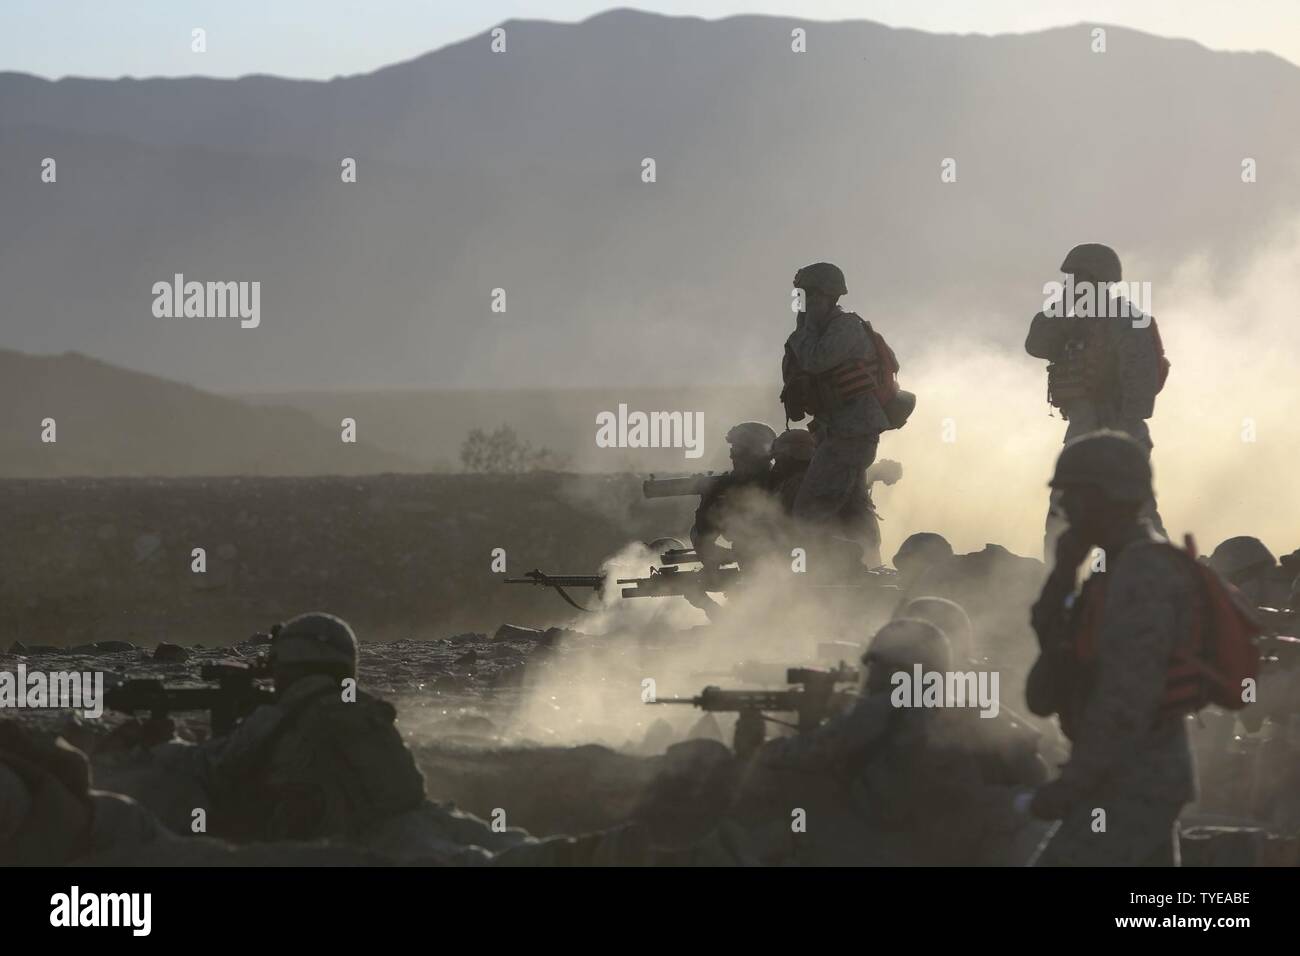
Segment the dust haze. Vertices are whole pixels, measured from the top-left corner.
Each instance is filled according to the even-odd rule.
[[[1168,286],[1155,286],[1152,307],[1172,369],[1151,421],[1157,487],[1163,518],[1175,539],[1190,531],[1204,554],[1229,535],[1253,534],[1279,554],[1300,546],[1300,504],[1292,492],[1292,470],[1300,457],[1300,430],[1292,418],[1300,407],[1300,378],[1293,367],[1300,340],[1295,304],[1300,225],[1287,229],[1228,284],[1218,280],[1214,264],[1204,257],[1184,261]],[[920,530],[938,531],[961,553],[996,542],[1019,554],[1040,557],[1048,478],[1066,426],[1045,401],[1045,363],[1024,354],[1021,340],[994,346],[979,334],[989,316],[974,310],[957,323],[966,329],[917,356],[903,356],[902,383],[919,395],[917,411],[904,429],[884,434],[879,455],[904,462],[904,479],[892,486],[875,485],[875,501],[882,514],[882,552],[888,560],[905,537]],[[761,571],[736,616],[711,625],[708,642],[691,637],[690,629],[707,623],[706,615],[683,600],[621,600],[615,587],[608,589],[594,614],[578,614],[569,624],[591,638],[591,648],[531,685],[513,731],[525,738],[642,747],[655,720],[668,721],[677,740],[703,718],[692,708],[649,707],[642,702],[642,680],[653,679],[659,696],[693,696],[707,683],[736,684],[735,665],[749,660],[817,660],[817,644],[837,640],[864,645],[884,619],[843,618],[806,594],[793,597],[781,566]],[[1028,667],[1036,648],[1028,629],[1028,607],[1017,606],[977,626],[976,645],[1014,670]],[[631,542],[603,564],[609,578],[645,576],[656,557],[640,542]],[[759,417],[781,427],[777,415],[742,401],[709,408],[713,422]],[[1042,301],[1041,290],[1029,288],[1018,304],[1026,325]],[[888,338],[889,320],[850,295],[844,304],[873,319]],[[1004,680],[1001,693],[1010,706],[1023,708],[1023,686]],[[567,493],[612,513],[617,505],[575,490]],[[1125,273],[1140,282],[1142,263],[1132,262]],[[753,599],[763,594],[782,595],[779,603]],[[733,718],[719,714],[724,738]],[[662,533],[684,535],[686,528],[664,528]]]

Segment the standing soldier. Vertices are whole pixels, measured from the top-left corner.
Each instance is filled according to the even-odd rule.
[[[1052,481],[1069,524],[1056,543],[1056,564],[1032,614],[1042,650],[1026,682],[1028,706],[1037,716],[1057,715],[1073,750],[1059,777],[1037,790],[1030,810],[1041,819],[1062,821],[1041,852],[1038,865],[1177,865],[1177,819],[1184,805],[1195,797],[1194,767],[1186,730],[1183,688],[1173,664],[1176,653],[1194,638],[1199,601],[1193,563],[1168,545],[1138,513],[1154,494],[1147,448],[1125,433],[1104,430],[1073,441],[1061,452]],[[1093,575],[1067,617],[1060,611],[1073,591],[1079,567],[1095,546],[1103,549],[1107,565],[1105,572]]]
[[[1122,280],[1121,262],[1111,247],[1088,242],[1072,248],[1059,268],[1072,280],[1065,287],[1072,300],[1060,302],[1055,314],[1038,313],[1033,320],[1024,346],[1029,355],[1048,360],[1048,400],[1068,423],[1064,442],[1099,429],[1114,429],[1130,435],[1150,453],[1152,442],[1146,420],[1152,417],[1156,394],[1161,390],[1169,367],[1154,319],[1123,298],[1108,299],[1109,284]],[[1058,494],[1052,495],[1048,516],[1045,558],[1051,556],[1054,539],[1063,527]],[[1143,514],[1162,535],[1164,530],[1153,499],[1144,506]]]
[[[896,376],[899,365],[891,349],[863,318],[841,309],[837,300],[848,291],[840,268],[824,262],[800,268],[792,283],[801,292],[803,308],[784,348],[782,400],[788,419],[798,421],[810,414],[817,447],[794,503],[794,519],[827,532],[847,516],[862,516],[870,511],[865,472],[875,458],[881,431],[902,426],[915,403],[915,397],[898,389]]]

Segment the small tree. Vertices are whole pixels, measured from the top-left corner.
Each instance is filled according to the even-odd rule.
[[[534,450],[529,442],[520,438],[510,425],[503,425],[488,434],[482,428],[474,428],[467,435],[461,447],[460,455],[461,461],[467,471],[475,473],[498,474],[516,474],[548,468],[560,468],[564,463],[564,459],[545,448]]]

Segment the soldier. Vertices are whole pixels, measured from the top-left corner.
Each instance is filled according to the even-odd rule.
[[[1064,447],[1051,482],[1070,524],[1056,543],[1056,565],[1032,612],[1041,650],[1027,681],[1029,708],[1040,717],[1058,713],[1062,729],[1073,747],[1060,776],[1037,790],[1030,810],[1041,819],[1061,821],[1038,858],[1039,865],[1177,865],[1178,857],[1177,820],[1183,806],[1195,798],[1194,768],[1182,710],[1167,694],[1169,671],[1175,650],[1191,639],[1199,596],[1189,568],[1139,514],[1154,495],[1147,447],[1125,433],[1105,430],[1078,438]],[[1107,570],[1094,575],[1073,605],[1077,612],[1065,618],[1061,609],[1074,588],[1079,567],[1095,546],[1104,549]]]
[[[1014,789],[987,781],[980,758],[954,728],[970,717],[944,708],[896,707],[893,698],[897,672],[910,676],[917,665],[927,672],[947,672],[951,649],[943,632],[927,621],[896,618],[876,633],[863,660],[865,667],[858,700],[849,712],[808,733],[768,741],[758,752],[734,812],[749,825],[760,858],[769,861],[787,859],[819,865],[943,865],[1011,862],[1018,852],[1022,860],[1043,829],[1014,811]],[[809,822],[806,834],[790,837],[790,806],[804,808]]]
[[[167,832],[150,812],[129,797],[93,789],[89,763],[84,753],[60,738],[49,739],[13,720],[0,720],[0,865],[55,865],[114,852],[129,853],[170,844],[177,839]]]
[[[1122,280],[1121,262],[1112,248],[1089,242],[1072,248],[1059,268],[1071,278],[1074,301],[1060,303],[1059,314],[1050,315],[1040,312],[1034,316],[1024,347],[1030,355],[1047,360],[1049,401],[1068,422],[1064,443],[1099,429],[1115,429],[1129,434],[1150,453],[1152,442],[1146,421],[1153,414],[1156,395],[1162,389],[1168,368],[1155,320],[1121,297],[1108,300],[1108,285]],[[1063,527],[1058,494],[1052,496],[1048,515],[1044,557],[1051,557],[1052,542]],[[1162,536],[1164,530],[1153,498],[1142,511]]]
[[[815,438],[807,429],[788,429],[777,436],[772,446],[774,461],[769,478],[769,487],[779,498],[783,513],[789,516],[793,514],[795,500],[816,448]]]
[[[979,758],[986,782],[1016,787],[1031,787],[1043,783],[1048,777],[1047,765],[1040,753],[1042,734],[1029,720],[1017,713],[1000,700],[997,715],[986,717],[975,711],[965,710],[966,720],[953,722],[960,744]],[[928,621],[949,636],[955,665],[959,669],[990,668],[990,664],[976,649],[971,621],[961,604],[945,598],[925,596],[911,600],[902,610],[901,617]],[[1001,687],[1009,686],[1004,672]]]
[[[881,566],[879,516],[872,499],[871,486],[876,480],[893,485],[901,475],[901,468],[896,461],[881,460],[871,466],[866,473],[866,499],[854,496],[837,517],[841,532],[848,538],[862,545],[865,563],[872,568]],[[773,444],[774,462],[769,485],[778,496],[785,515],[792,516],[798,493],[816,449],[816,439],[807,429],[786,429]]]
[[[764,423],[751,421],[736,425],[726,433],[733,468],[711,487],[701,498],[690,534],[691,542],[707,571],[742,557],[719,543],[719,538],[726,537],[740,553],[745,550],[743,542],[749,522],[762,520],[752,512],[765,498],[771,477],[773,444],[777,436],[774,430]]]
[[[842,518],[865,515],[871,510],[864,473],[875,459],[880,433],[903,424],[916,399],[897,390],[898,363],[892,351],[864,319],[839,307],[838,298],[848,292],[842,271],[825,262],[804,267],[797,272],[792,284],[803,293],[803,309],[785,346],[782,400],[788,419],[798,421],[810,414],[817,447],[793,506],[794,517],[822,534],[833,533]]]
[[[1296,574],[1279,564],[1267,547],[1257,537],[1239,536],[1227,539],[1214,549],[1208,560],[1209,565],[1227,581],[1237,587],[1253,606],[1281,609],[1289,608],[1297,581]]]
[[[954,556],[953,547],[943,536],[933,532],[919,532],[911,535],[903,541],[893,559],[893,564],[898,573],[898,583],[906,595],[910,588],[925,574],[931,569],[945,566]],[[900,608],[911,598],[907,598],[899,606]]]
[[[425,800],[423,778],[394,723],[396,712],[390,704],[355,688],[358,644],[349,624],[329,614],[309,613],[290,620],[274,634],[269,655],[277,698],[274,704],[258,707],[228,736],[195,746],[172,742],[154,749],[158,758],[171,767],[195,775],[210,798],[209,827],[216,835],[239,841],[340,839],[391,857],[464,864],[639,862],[648,848],[638,844],[638,834],[613,832],[574,839],[559,837],[539,841],[518,828],[496,830],[475,816]]]

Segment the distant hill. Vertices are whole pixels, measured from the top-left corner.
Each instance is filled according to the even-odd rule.
[[[412,465],[400,455],[379,451],[369,444],[344,444],[339,429],[329,429],[301,411],[273,405],[256,406],[148,375],[127,371],[77,353],[41,357],[0,349],[0,477],[263,475],[357,474],[363,472],[408,470]],[[42,420],[54,419],[56,443],[42,442]]]
[[[850,307],[887,321],[891,344],[910,358],[941,349],[958,328],[1014,350],[1065,250],[1078,241],[1109,241],[1122,252],[1129,275],[1162,284],[1190,257],[1204,255],[1225,279],[1300,208],[1300,111],[1300,68],[1269,54],[1217,53],[1196,44],[1108,26],[1107,52],[1093,53],[1088,24],[1017,36],[935,35],[865,22],[817,23],[749,15],[715,21],[615,10],[577,24],[507,21],[507,52],[492,54],[486,33],[370,74],[307,82],[269,77],[50,81],[0,72],[0,266],[5,345],[31,352],[77,351],[209,388],[241,391],[771,383],[789,320],[789,281],[798,264],[829,258],[847,269]],[[245,331],[229,320],[154,318],[150,286],[179,272],[199,281],[262,281],[262,327]],[[808,53],[790,51],[790,30],[808,29]],[[57,184],[40,181],[43,158],[57,160]],[[1241,161],[1258,161],[1258,183],[1241,182]],[[339,181],[344,158],[357,160],[357,183]],[[940,182],[940,163],[956,159],[957,182]],[[489,311],[494,288],[507,291],[507,312]],[[657,182],[641,182],[643,158],[657,161]]]

